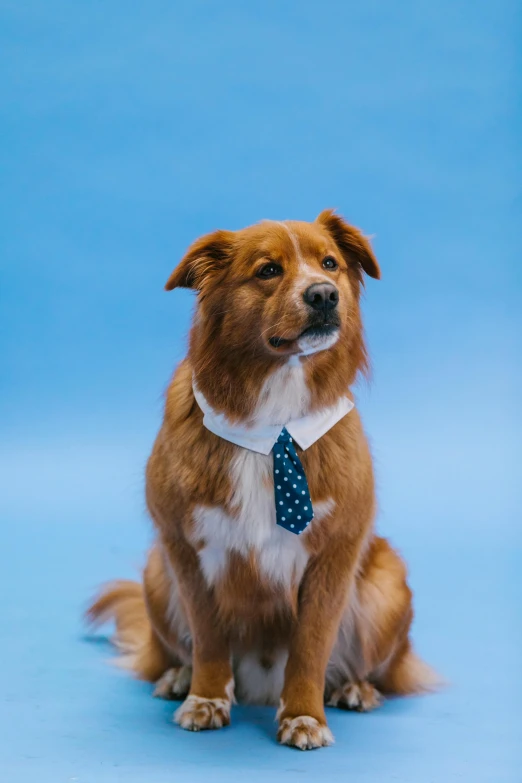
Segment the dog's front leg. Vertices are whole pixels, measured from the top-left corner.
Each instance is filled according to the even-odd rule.
[[[324,708],[324,693],[326,668],[353,580],[359,547],[357,542],[346,538],[328,541],[324,550],[310,561],[300,586],[298,618],[292,635],[278,717],[279,722],[278,741],[305,750],[332,744],[333,736],[327,725]]]
[[[200,568],[197,553],[189,543],[181,538],[164,542],[167,554],[176,574],[184,607],[187,613],[192,637],[192,664],[193,670],[190,690],[188,696],[176,712],[174,718],[182,728],[194,731],[220,728],[230,723],[230,714],[234,685],[229,646],[225,631],[219,621],[213,596],[206,583]]]

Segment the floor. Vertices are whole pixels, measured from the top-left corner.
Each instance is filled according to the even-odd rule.
[[[132,576],[146,545],[147,523],[143,520],[94,520],[77,511],[74,526],[70,515],[19,517],[3,537],[3,617],[1,638],[0,705],[2,780],[12,783],[77,781],[81,783],[157,783],[174,779],[221,781],[242,773],[252,781],[265,781],[268,775],[291,781],[344,777],[359,781],[514,783],[519,779],[521,757],[520,576],[519,551],[484,546],[482,541],[437,551],[422,542],[402,540],[398,542],[409,562],[418,611],[414,635],[418,650],[449,680],[446,689],[437,695],[391,700],[373,713],[364,715],[328,709],[328,718],[337,743],[331,748],[305,753],[276,745],[273,708],[235,707],[231,727],[218,732],[192,734],[180,730],[171,720],[175,704],[152,699],[150,685],[135,681],[111,664],[112,650],[104,633],[90,637],[81,623],[81,612],[97,583],[116,576]]]

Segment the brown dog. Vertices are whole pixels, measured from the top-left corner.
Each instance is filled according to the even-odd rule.
[[[237,232],[217,231],[196,241],[169,279],[165,288],[188,287],[199,292],[187,359],[178,368],[168,390],[164,420],[147,466],[146,496],[158,535],[144,571],[144,583],[118,582],[108,587],[89,610],[89,617],[97,623],[114,615],[117,626],[116,643],[126,653],[125,662],[139,677],[156,682],[155,695],[171,698],[187,697],[174,716],[181,727],[195,731],[227,725],[234,696],[247,703],[279,704],[279,741],[305,750],[332,743],[323,704],[361,710],[373,709],[383,693],[412,693],[430,689],[436,683],[432,672],[412,651],[409,633],[413,613],[405,566],[391,546],[374,532],[375,497],[372,464],[367,442],[349,389],[367,364],[359,304],[363,273],[379,279],[379,265],[366,238],[329,209],[312,223],[267,221]],[[291,485],[282,484],[276,456],[281,456]],[[285,426],[294,437],[281,443],[277,436]]]

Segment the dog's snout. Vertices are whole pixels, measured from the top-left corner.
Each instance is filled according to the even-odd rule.
[[[339,294],[337,288],[331,283],[326,282],[322,283],[314,283],[307,288],[303,296],[305,303],[315,310],[327,312],[336,308],[339,300]]]

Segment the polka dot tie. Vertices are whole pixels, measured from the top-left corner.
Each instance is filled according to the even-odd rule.
[[[314,515],[307,481],[302,465],[295,448],[292,437],[284,427],[273,448],[274,470],[274,481],[277,524],[296,534],[301,534],[313,519]]]

